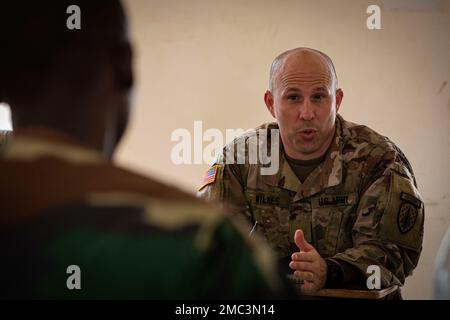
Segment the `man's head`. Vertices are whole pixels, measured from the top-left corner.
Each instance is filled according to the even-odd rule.
[[[273,117],[277,119],[280,129],[280,133],[285,152],[292,158],[303,160],[313,159],[322,156],[328,148],[334,135],[336,115],[343,98],[343,91],[338,88],[337,78],[334,66],[330,58],[322,52],[307,48],[297,48],[283,53],[274,60],[271,67],[269,88],[266,92],[264,98],[266,105]]]
[[[110,156],[125,130],[129,114],[129,95],[133,85],[131,48],[128,39],[126,17],[119,0],[62,0],[22,1],[4,1],[0,6],[0,34],[2,41],[0,52],[0,102],[6,102],[11,106],[14,131],[31,127],[45,127],[58,130],[70,135],[88,147],[95,148]],[[69,29],[66,22],[75,12],[66,10],[70,5],[77,5],[80,9],[81,30]]]

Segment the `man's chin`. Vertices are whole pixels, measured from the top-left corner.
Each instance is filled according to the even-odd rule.
[[[317,144],[315,143],[307,143],[303,142],[301,143],[297,143],[295,146],[296,152],[300,153],[306,156],[311,155],[317,152],[318,151]]]

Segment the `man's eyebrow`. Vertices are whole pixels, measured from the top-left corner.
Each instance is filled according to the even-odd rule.
[[[321,87],[314,88],[313,91],[317,92],[317,91],[321,92],[325,92],[327,93],[329,92],[328,88],[327,88],[324,86],[319,86]]]
[[[289,87],[284,90],[285,93],[292,92],[301,92],[301,90],[295,87]]]

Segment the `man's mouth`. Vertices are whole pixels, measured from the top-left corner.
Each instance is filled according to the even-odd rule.
[[[303,133],[308,134],[313,133],[317,131],[316,129],[304,129],[300,130],[300,133]]]
[[[299,133],[304,139],[309,140],[313,138],[314,138],[317,133],[317,130],[313,128],[305,128],[307,129],[302,129],[298,131]]]

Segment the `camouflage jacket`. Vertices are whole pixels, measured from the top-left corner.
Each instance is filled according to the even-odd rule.
[[[164,299],[221,298],[258,298],[273,297],[280,285],[269,249],[255,250],[254,242],[243,233],[241,228],[228,220],[224,215],[201,201],[176,189],[115,166],[97,153],[79,146],[68,139],[46,131],[39,135],[15,135],[0,155],[0,246],[2,253],[1,274],[6,275],[2,280],[1,298],[141,298]],[[81,290],[70,290],[67,284],[69,280],[68,266],[79,266]]]
[[[381,270],[381,285],[385,287],[396,284],[401,285],[416,266],[422,249],[424,214],[424,205],[418,190],[411,166],[405,156],[393,142],[367,127],[346,121],[338,114],[336,121],[336,133],[325,160],[301,183],[286,160],[281,146],[279,160],[279,170],[273,175],[261,175],[262,164],[237,163],[237,158],[230,162],[226,156],[232,154],[236,157],[237,145],[246,144],[246,153],[252,140],[248,138],[261,129],[278,129],[277,123],[270,123],[248,132],[227,145],[212,168],[198,194],[201,198],[211,201],[219,201],[262,233],[280,258],[288,257],[298,250],[293,240],[295,230],[300,228],[304,231],[306,239],[315,247],[322,257],[337,263],[344,261],[359,269],[365,276],[369,265],[378,265]],[[265,134],[270,135],[271,130],[267,130]]]

